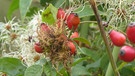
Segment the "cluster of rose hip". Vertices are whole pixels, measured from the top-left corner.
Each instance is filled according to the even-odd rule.
[[[57,14],[57,20],[54,26],[50,26],[45,23],[41,23],[40,26],[39,26],[42,32],[39,32],[39,33],[45,32],[45,33],[43,33],[43,37],[44,35],[46,33],[45,37],[48,37],[48,39],[45,40],[50,40],[49,39],[50,37],[52,40],[47,42],[51,42],[52,41],[52,43],[48,46],[46,42],[46,46],[44,46],[41,44],[46,41],[44,41],[41,42],[41,39],[40,41],[35,43],[34,48],[37,53],[44,53],[46,49],[44,47],[51,47],[51,46],[55,47],[56,51],[59,51],[60,48],[60,51],[63,47],[64,42],[66,46],[70,51],[69,50],[70,54],[70,55],[74,55],[76,52],[76,48],[73,40],[74,38],[78,38],[79,36],[78,32],[76,31],[80,22],[80,18],[78,17],[77,13],[72,13],[74,12],[67,13],[61,8],[59,8]],[[50,48],[49,52],[50,51],[54,51]],[[58,44],[54,44],[57,42]],[[64,30],[61,32],[59,31]],[[67,31],[66,32],[66,33],[63,32]],[[46,38],[42,37],[43,38],[45,39]],[[55,34],[54,32],[55,30]],[[56,47],[54,46],[56,45]],[[58,46],[59,45],[61,46]]]
[[[135,22],[133,22],[129,24],[126,29],[126,36],[125,35],[122,33],[115,30],[111,30],[109,34],[110,38],[112,42],[115,46],[121,47],[119,54],[119,58],[124,61],[126,62],[130,62],[134,60],[135,58],[135,49],[132,44],[135,44]],[[128,40],[130,41],[130,44],[127,44],[126,42],[126,38],[127,36]]]

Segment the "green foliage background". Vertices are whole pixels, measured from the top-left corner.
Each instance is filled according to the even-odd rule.
[[[73,0],[73,2],[68,0],[45,0],[35,1],[41,6],[32,6],[33,2],[32,0],[12,0],[11,2],[6,16],[9,21],[13,18],[13,14],[18,8],[19,10],[20,19],[23,23],[28,18],[32,16],[36,12],[42,8],[46,8],[50,2],[54,7],[59,8],[59,7],[66,8],[73,6],[74,6],[78,7],[72,11],[77,13],[81,19],[81,23],[79,26],[78,30],[80,34],[81,38],[77,38],[74,40],[78,40],[82,43],[81,47],[77,45],[77,54],[74,59],[74,63],[72,65],[72,70],[71,75],[74,76],[105,76],[109,62],[108,56],[106,52],[106,48],[102,39],[101,36],[93,11],[90,6],[88,0]],[[134,13],[135,13],[132,8],[131,10],[129,5],[128,7],[127,4],[132,4],[133,0],[125,0],[125,3],[124,1],[119,4],[118,1],[110,0],[112,1],[105,2],[105,0],[101,0],[97,1],[98,6],[98,10],[101,16],[102,20],[106,22],[110,20],[109,25],[108,27],[104,27],[109,41],[108,32],[109,30],[113,29],[124,32],[128,23],[133,21],[135,20]],[[0,63],[0,71],[6,73],[10,76],[45,76],[43,75],[52,76],[59,76],[59,73],[63,73],[63,76],[68,76],[67,72],[66,71],[63,67],[59,69],[59,72],[58,74],[53,67],[52,69],[51,63],[46,60],[47,59],[42,59],[37,62],[38,64],[33,65],[29,67],[26,66],[22,64],[20,60],[13,58],[2,58],[1,56]],[[119,69],[121,76],[134,76],[135,74],[135,63],[134,61],[130,63],[126,63],[123,65],[124,62],[116,59],[115,60]],[[122,14],[118,14],[116,9],[124,9],[126,12],[126,16],[123,17]],[[118,55],[119,48],[118,48],[114,46],[110,43],[111,50],[117,51]],[[55,19],[50,20],[52,21],[48,21],[50,24],[54,22]],[[53,7],[50,7],[49,11],[51,11]],[[113,76],[113,71],[109,71],[111,72],[112,76]],[[54,18],[52,13],[51,19],[52,18]],[[129,19],[130,16],[134,16],[132,17]],[[42,20],[46,21],[47,19]],[[7,65],[9,66],[5,66],[5,64]],[[116,56],[118,56],[117,55],[113,55]],[[118,49],[113,49],[116,48]]]

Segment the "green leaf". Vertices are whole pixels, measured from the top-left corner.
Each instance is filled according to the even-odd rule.
[[[96,62],[89,64],[85,67],[87,67],[87,69],[92,68],[96,68],[100,67],[100,65],[101,59],[97,60]]]
[[[62,6],[66,1],[67,0],[40,0],[40,4],[45,7],[47,6],[47,3],[53,4],[54,6],[58,8]]]
[[[97,56],[96,52],[90,50],[90,49],[82,47],[81,49],[80,47],[78,51],[82,52],[81,53],[90,57],[94,60],[98,59],[97,58],[96,54]]]
[[[65,0],[53,0],[53,3],[55,7],[59,8],[67,1]]]
[[[29,67],[28,67],[25,72],[25,75],[23,76],[41,76],[43,71],[43,69],[41,65],[33,65]]]
[[[64,68],[60,69],[59,73],[60,73],[59,75],[58,72],[56,76],[60,76],[60,74],[62,74],[64,76],[70,76],[67,74],[67,70],[63,67]]]
[[[75,10],[73,11],[78,14],[80,18],[88,16],[93,16],[94,14],[92,8],[91,9],[90,5],[82,5]],[[105,15],[103,12],[99,11],[100,15]]]
[[[7,57],[2,57],[4,58],[0,58],[0,71],[5,73],[9,75],[10,76],[24,76],[24,72],[26,68],[21,62],[19,59]]]
[[[12,0],[12,1],[7,13],[7,18],[10,19],[11,19],[11,16],[15,10],[19,8],[19,0]]]
[[[35,63],[35,64],[39,65],[43,65],[47,62],[46,58],[42,58]]]
[[[51,3],[46,9],[46,11],[45,9],[42,13],[42,21],[49,24],[49,25],[53,24],[56,20],[57,10],[59,9],[55,8]]]
[[[30,6],[32,2],[32,0],[20,0],[20,4],[19,2],[20,6],[20,12],[22,20],[25,18],[26,14],[29,9]]]
[[[123,68],[126,64],[129,64],[127,62],[123,62],[118,66],[117,70],[119,70]]]
[[[130,69],[132,68],[126,68],[126,67],[120,70],[120,75],[123,76],[135,76],[135,72],[132,70]]]
[[[46,3],[49,3],[53,1],[54,0],[40,0],[40,3],[42,6],[46,6]]]
[[[74,11],[75,12],[79,15],[80,18],[88,16],[90,16],[94,15],[93,11],[90,7],[90,5],[86,5],[82,6],[78,7],[79,8]]]
[[[90,45],[90,43],[87,39],[80,37],[78,38],[76,38],[72,39],[86,44]]]
[[[56,76],[56,70],[52,67],[51,62],[46,62],[44,66],[43,65],[44,72],[46,75],[47,76]]]
[[[81,62],[83,62],[85,60],[90,59],[90,57],[82,57],[84,58],[79,58],[75,59],[74,63],[71,65],[74,66],[80,63]]]
[[[27,13],[26,16],[32,16],[37,13],[35,12],[38,12],[38,8],[36,7],[31,7]]]
[[[85,67],[81,65],[77,65],[73,67],[72,68],[71,76],[79,76],[82,75],[80,76],[89,75],[90,76],[90,74],[86,68],[87,67]]]
[[[135,76],[135,64],[134,66],[135,62],[134,61],[129,63],[125,62],[122,61],[122,62],[119,66],[118,68],[121,76]],[[119,70],[119,68],[120,68],[120,69]]]
[[[102,55],[100,64],[101,70],[102,68],[105,73],[106,71],[106,69],[104,69],[108,67],[109,59],[107,53],[104,53],[106,54]]]

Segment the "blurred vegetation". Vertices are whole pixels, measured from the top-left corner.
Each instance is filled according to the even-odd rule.
[[[89,3],[88,0],[20,0],[22,4],[20,4],[12,3],[13,1],[17,2],[17,0],[0,0],[0,11],[1,9],[0,16],[0,22],[5,22],[4,17],[6,17],[7,21],[10,20],[16,16],[16,19],[23,20],[23,19],[27,21],[20,23],[22,25],[18,26],[15,26],[20,30],[15,31],[13,28],[13,32],[21,34],[21,35],[26,33],[27,32],[23,30],[28,30],[28,27],[26,22],[30,21],[28,17],[32,18],[33,14],[38,11],[47,7],[49,3],[50,3],[57,8],[61,7],[65,9],[72,8],[70,7],[75,7],[75,10],[72,11],[76,13],[80,16],[81,22],[79,26],[78,31],[80,34],[81,38],[77,39],[81,42],[78,47],[78,44],[77,47],[77,54],[74,58],[74,62],[72,66],[72,76],[105,76],[106,71],[109,63],[109,59],[107,54],[106,51],[106,47],[101,36],[100,30],[99,30],[95,16],[92,9],[91,8]],[[134,11],[135,5],[133,5],[133,0],[97,0],[97,7],[102,19],[102,21],[108,22],[108,26],[104,28],[106,32],[106,34],[110,43],[111,50],[119,51],[111,42],[108,36],[108,31],[112,29],[114,29],[121,32],[125,34],[125,29],[126,31],[127,24],[135,20],[135,13]],[[33,65],[33,66],[27,68],[25,72],[25,76],[31,76],[33,75],[35,71],[39,73],[38,74],[37,76],[42,75],[40,74],[45,73],[49,76],[50,75],[60,76],[59,75],[59,73],[64,73],[64,76],[68,76],[66,72],[65,74],[65,69],[60,67],[59,72],[58,74],[54,69],[50,64],[50,62],[45,59],[42,59],[37,62],[37,64],[39,63],[39,65]],[[120,69],[119,69],[121,76],[135,76],[135,62],[128,63],[124,65],[121,65],[125,62],[119,60],[118,61],[116,57],[117,65]],[[9,32],[7,29],[5,33],[5,26],[3,29],[4,23],[3,26],[0,26],[0,37],[2,37],[0,45],[5,44],[3,48],[9,49],[10,48],[6,46],[10,46],[13,47],[10,43],[9,36],[7,36]],[[18,66],[21,66],[21,69],[25,70],[25,67],[19,64]],[[6,58],[7,62],[8,65],[9,63],[10,58]],[[38,70],[38,69],[42,71],[42,72],[38,72]],[[3,66],[4,62],[0,64]],[[4,70],[1,67],[0,70]],[[20,41],[18,37],[18,42]],[[5,59],[0,59],[1,61]],[[4,29],[4,33],[2,33],[3,31]],[[27,33],[28,35],[31,33]],[[12,59],[10,60],[14,60],[16,59]],[[12,66],[10,69],[12,70]],[[8,67],[3,67],[5,68],[9,67],[7,66]],[[113,73],[111,73],[112,75],[113,76]],[[12,5],[13,4],[13,6],[9,6]],[[10,12],[10,13],[7,12],[11,11]],[[16,51],[21,51],[19,50],[18,50]],[[21,61],[17,62],[20,63],[20,62]],[[43,66],[40,65],[43,64]],[[34,71],[31,70],[35,69],[34,70]],[[5,71],[10,71],[8,70],[7,70]],[[120,10],[125,10],[123,11]]]
[[[7,17],[8,12],[10,8],[11,4],[13,0],[0,0],[0,11],[1,9],[0,16],[0,20],[1,22],[5,22],[5,20]],[[11,18],[16,17],[16,19],[21,19],[20,12],[19,8],[17,9],[15,9],[11,15]],[[37,10],[37,6],[39,8],[43,7],[40,5],[40,1],[38,0],[33,0],[31,6],[30,6],[32,10],[32,8],[36,8]],[[18,0],[16,0],[16,1],[17,1]],[[17,4],[17,3],[16,2],[16,4]],[[29,14],[28,13],[28,15],[29,15]]]

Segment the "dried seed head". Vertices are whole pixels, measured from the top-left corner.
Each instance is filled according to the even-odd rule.
[[[67,43],[69,39],[67,36],[68,35],[67,31],[66,27],[67,28],[63,21],[64,20],[59,20],[59,24],[57,21],[55,25],[56,26],[48,26],[50,25],[46,26],[49,28],[49,33],[42,30],[42,28],[38,27],[37,30],[37,35],[38,33],[37,39],[38,37],[39,42],[44,49],[44,53],[42,53],[46,56],[44,57],[48,57],[50,60],[52,64],[52,65],[56,65],[58,63],[63,63],[63,64],[65,68],[69,68],[71,67],[67,65],[70,64],[74,61],[72,61],[73,57],[74,56],[71,56],[69,48],[67,47]]]
[[[7,76],[7,74],[6,73],[2,73],[2,76]]]
[[[40,58],[40,56],[39,55],[35,55],[33,59],[34,59],[35,62],[39,60]]]
[[[17,34],[13,33],[10,34],[11,40],[13,40],[17,38]]]
[[[10,30],[11,28],[12,27],[8,24],[5,26],[6,30]]]

